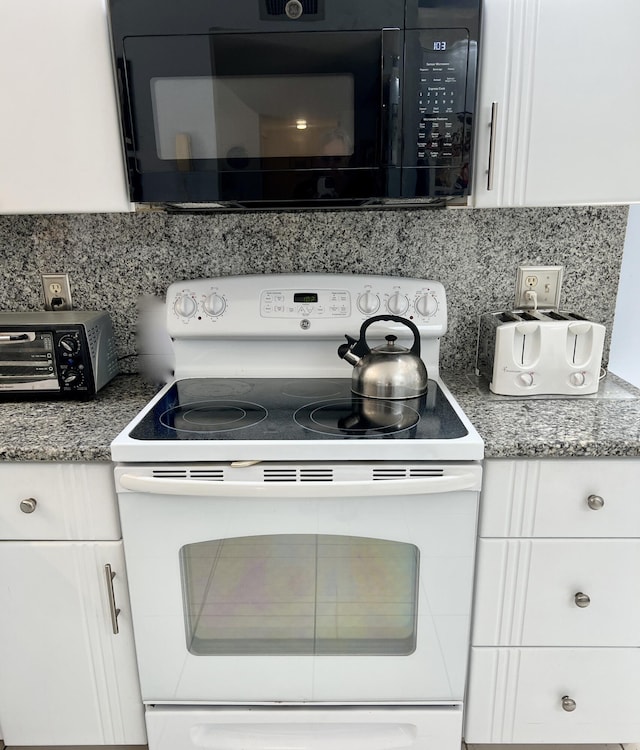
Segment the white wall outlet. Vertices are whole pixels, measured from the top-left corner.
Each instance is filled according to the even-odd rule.
[[[68,274],[43,274],[41,276],[46,310],[61,311],[72,309],[72,303],[69,278]]]
[[[515,308],[533,309],[537,308],[548,309],[559,309],[563,270],[563,266],[522,266],[518,268],[516,283]]]

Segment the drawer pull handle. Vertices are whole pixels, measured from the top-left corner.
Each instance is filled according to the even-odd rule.
[[[575,604],[580,608],[585,608],[589,606],[591,602],[590,598],[588,595],[581,592],[577,592],[574,597]]]
[[[110,564],[106,564],[104,567],[107,586],[107,590],[109,605],[112,627],[113,634],[116,635],[119,633],[118,616],[121,610],[116,607],[115,595],[113,587],[113,580],[117,574],[112,571]]]
[[[590,509],[595,510],[601,510],[604,506],[604,500],[601,496],[595,495],[589,495],[587,499],[587,503]]]
[[[23,513],[28,514],[32,513],[36,510],[37,504],[37,500],[32,497],[21,500],[19,505],[20,509]]]
[[[562,696],[562,710],[569,712],[573,712],[576,708],[576,702],[568,696]]]

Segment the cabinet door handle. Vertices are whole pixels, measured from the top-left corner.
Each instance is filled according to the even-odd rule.
[[[562,708],[564,711],[571,712],[576,709],[576,702],[568,696],[562,696]]]
[[[489,157],[487,175],[487,190],[489,191],[493,190],[496,141],[498,114],[498,103],[493,101],[491,108],[490,134],[489,149]]]
[[[109,563],[104,566],[107,586],[107,592],[109,604],[112,627],[113,634],[116,635],[119,633],[118,616],[121,610],[116,607],[115,595],[113,585],[113,580],[117,574],[113,572]]]
[[[587,497],[587,503],[590,509],[595,510],[599,510],[603,508],[605,503],[604,504],[604,499],[600,496],[591,494]]]
[[[585,608],[589,606],[591,602],[590,598],[588,595],[581,592],[577,592],[574,597],[575,604],[580,608]]]
[[[21,500],[19,505],[20,509],[23,513],[28,514],[32,513],[36,510],[37,504],[37,500],[32,497]]]

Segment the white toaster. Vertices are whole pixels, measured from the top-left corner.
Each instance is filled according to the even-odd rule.
[[[606,326],[590,321],[575,313],[551,310],[485,313],[481,316],[479,327],[476,372],[488,379],[490,390],[497,394],[508,395],[563,394],[582,395],[595,393],[598,388]]]

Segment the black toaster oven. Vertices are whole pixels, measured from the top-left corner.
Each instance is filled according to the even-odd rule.
[[[105,312],[0,312],[0,397],[13,396],[43,396],[67,398],[90,398],[118,373],[117,355],[110,316]]]

